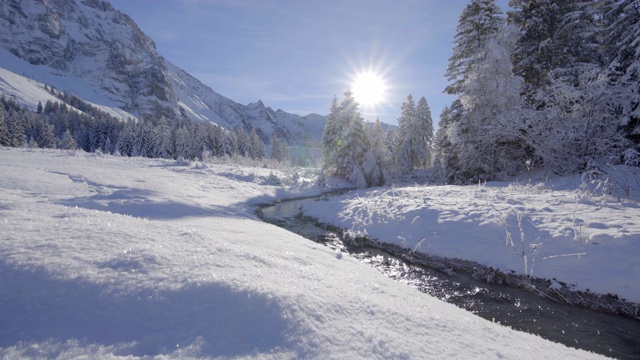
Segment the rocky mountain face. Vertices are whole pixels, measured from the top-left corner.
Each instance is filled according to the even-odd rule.
[[[246,105],[239,104],[217,93],[163,58],[156,50],[154,42],[142,32],[131,18],[115,9],[107,1],[93,0],[1,0],[0,5],[0,46],[9,52],[0,57],[0,67],[61,90],[66,91],[95,104],[122,109],[133,117],[146,116],[164,116],[169,119],[177,119],[185,116],[198,121],[211,121],[228,129],[244,126],[248,129],[256,126],[263,139],[268,140],[274,132],[294,144],[318,144],[324,124],[324,117],[313,114],[303,117],[267,107],[260,101]],[[6,59],[13,56],[17,59]]]

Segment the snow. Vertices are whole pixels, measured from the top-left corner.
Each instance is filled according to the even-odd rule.
[[[322,222],[348,229],[355,236],[366,235],[370,238],[429,254],[475,261],[484,265],[540,278],[553,279],[572,285],[574,289],[602,294],[613,294],[636,303],[640,303],[640,266],[637,261],[640,255],[640,202],[631,198],[603,195],[599,182],[592,184],[578,175],[545,182],[523,184],[499,182],[468,186],[427,186],[389,187],[353,192],[321,202],[310,200],[304,203],[304,214],[317,218]],[[618,183],[631,182],[639,176],[614,167],[620,177]],[[636,188],[631,195],[638,193]]]
[[[17,58],[5,49],[0,46],[0,83],[0,93],[15,97],[17,101],[35,112],[39,102],[43,105],[48,101],[63,103],[62,101],[45,90],[44,86],[54,84],[61,91],[69,90],[74,94],[83,94],[83,100],[116,118],[124,120],[137,117],[119,108],[114,103],[101,97],[98,93],[79,80],[69,77],[51,75],[46,68],[31,65]],[[24,76],[18,73],[27,74],[33,78],[41,79],[40,82]],[[91,93],[94,96],[86,96]]]
[[[253,358],[570,358],[581,359],[598,357],[495,324],[394,281],[343,253],[337,257],[335,252],[272,225],[258,221],[250,204],[284,197],[315,193],[319,190],[309,180],[274,171],[284,185],[276,186],[268,169],[135,158],[124,158],[76,152],[0,148],[0,358]],[[483,214],[457,215],[460,220],[477,221]],[[330,200],[322,211],[327,214],[341,202]],[[344,197],[366,201],[367,191]],[[494,195],[492,187],[476,190]],[[455,188],[438,188],[453,195]],[[414,200],[403,197],[403,205]],[[420,212],[427,220],[430,212]]]

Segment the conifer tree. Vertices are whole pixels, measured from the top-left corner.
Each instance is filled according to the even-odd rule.
[[[449,94],[456,95],[464,92],[464,82],[477,60],[477,56],[484,48],[488,40],[496,35],[505,22],[501,10],[496,4],[495,0],[472,0],[464,9],[459,19],[454,38],[454,47],[448,65],[445,76],[449,80],[450,84],[445,88],[445,92]]]
[[[432,163],[433,131],[434,133],[431,111],[426,99],[423,95],[418,102],[416,109],[416,122],[413,127],[413,132],[412,151],[413,149],[412,164],[412,168],[428,168]]]
[[[323,131],[322,140],[323,147],[322,151],[323,157],[323,164],[322,166],[324,174],[334,174],[337,170],[335,169],[336,163],[337,146],[339,139],[338,130],[339,132],[338,122],[340,114],[340,110],[337,98],[334,95],[330,108],[330,112],[327,116],[325,126]]]
[[[386,133],[382,129],[381,122],[377,117],[372,130],[371,138],[372,146],[372,150],[376,159],[378,159],[379,166],[382,173],[385,178],[387,178],[392,175],[393,171],[392,166],[393,166],[392,155],[386,144]]]
[[[323,152],[326,156],[324,168],[326,176],[335,176],[343,178],[358,187],[375,186],[382,184],[384,179],[374,154],[371,150],[370,140],[356,102],[351,91],[347,90],[344,98],[339,107],[335,107],[336,100],[332,105],[332,113],[329,120],[325,126],[325,130],[323,138]]]
[[[240,125],[236,130],[235,136],[236,138],[237,154],[241,156],[246,156],[246,157],[250,156],[250,139],[244,127],[244,125]]]
[[[413,144],[412,146],[413,136],[412,132],[416,119],[416,113],[415,104],[412,95],[408,95],[406,100],[402,105],[400,118],[398,120],[398,127],[395,139],[394,156],[394,161],[396,169],[402,174],[407,174],[412,171],[413,161],[412,155]]]
[[[265,157],[266,152],[264,143],[258,134],[255,126],[251,131],[249,139],[250,143],[249,150],[249,156],[253,159],[259,160]]]
[[[153,132],[152,131],[153,138],[152,140],[154,144],[153,147],[155,150],[154,157],[166,159],[171,159],[173,154],[172,153],[171,128],[169,127],[167,119],[163,116],[161,116]]]
[[[60,140],[58,146],[60,149],[69,150],[74,150],[77,148],[76,143],[73,137],[69,131],[68,129],[67,129]]]
[[[128,120],[121,130],[116,145],[116,150],[123,156],[133,156],[133,152],[135,135],[134,132],[135,124],[133,120]]]
[[[274,132],[271,143],[271,159],[278,162],[282,162],[288,159],[287,152],[287,147],[285,143],[281,142],[276,133]]]
[[[9,135],[8,128],[6,120],[6,112],[4,106],[3,107],[1,103],[0,106],[0,146],[11,146],[11,140]]]
[[[610,45],[609,55],[610,61],[609,66],[611,81],[616,92],[620,97],[619,110],[616,116],[619,120],[619,124],[624,135],[635,144],[636,150],[640,150],[640,40],[640,17],[639,4],[637,0],[624,0],[609,3],[606,9],[607,31],[605,43]]]

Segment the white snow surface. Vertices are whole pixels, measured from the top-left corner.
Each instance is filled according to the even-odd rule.
[[[467,186],[426,186],[388,187],[350,192],[344,195],[318,201],[309,200],[304,203],[304,213],[326,223],[347,229],[352,236],[362,236],[427,254],[469,260],[506,271],[567,283],[574,290],[588,291],[598,294],[614,294],[629,301],[640,303],[640,202],[636,199],[640,188],[640,174],[632,168],[611,167],[608,181],[593,181],[580,176],[566,177],[551,181],[516,183],[491,183]],[[610,193],[622,193],[621,197],[606,195]]]
[[[49,68],[31,65],[16,57],[5,49],[0,46],[0,93],[9,96],[14,96],[17,101],[31,110],[35,111],[39,102],[44,106],[47,101],[57,102],[61,104],[65,102],[52,95],[44,88],[46,84],[55,84],[64,88],[59,91],[70,91],[74,94],[84,94],[83,100],[116,118],[125,120],[137,118],[133,115],[119,108],[115,103],[102,97],[97,91],[78,79],[60,75],[56,76],[49,73]]]
[[[389,278],[370,267],[279,228],[257,220],[249,203],[319,191],[309,181],[291,179],[287,174],[275,173],[284,185],[275,185],[267,169],[135,158],[125,158],[73,152],[0,148],[0,358],[107,358],[111,359],[242,358],[483,358],[585,359],[599,357],[492,323]],[[468,229],[484,215],[447,214],[450,221]],[[326,216],[341,202],[329,201],[315,207]],[[455,188],[438,188],[432,191],[448,191],[453,202]],[[477,189],[493,195],[492,189]],[[436,209],[419,213],[424,217]],[[405,197],[403,204],[415,201]]]

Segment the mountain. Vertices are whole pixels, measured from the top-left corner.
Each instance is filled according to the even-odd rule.
[[[66,91],[120,118],[157,117],[162,116],[175,120],[185,117],[198,121],[210,121],[228,129],[244,126],[248,129],[256,127],[263,140],[268,141],[274,132],[292,144],[315,146],[319,144],[325,120],[323,116],[312,114],[303,117],[267,107],[260,101],[246,105],[237,103],[217,93],[158,54],[153,40],[144,34],[130,17],[115,9],[107,1],[91,0],[2,0],[0,7],[0,91],[13,96],[28,107],[36,108],[38,101],[44,102],[51,99],[44,85]]]

